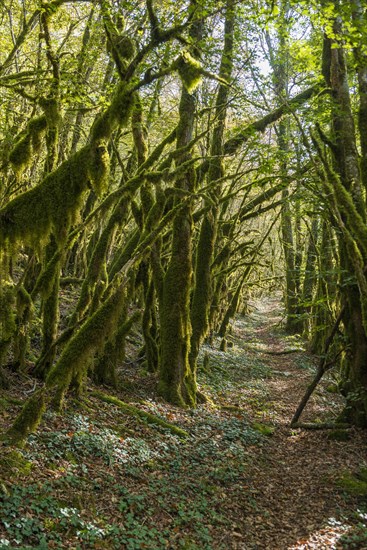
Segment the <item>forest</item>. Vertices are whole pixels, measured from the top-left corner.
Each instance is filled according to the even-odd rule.
[[[1,0],[0,105],[0,548],[145,549],[367,549],[367,4],[360,0]]]

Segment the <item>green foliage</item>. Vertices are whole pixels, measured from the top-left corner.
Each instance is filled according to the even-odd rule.
[[[349,550],[349,549],[353,550],[364,549],[367,545],[367,515],[366,510],[362,508],[357,510],[354,515],[352,527],[340,538],[339,543],[342,549]]]
[[[57,464],[64,460],[70,463],[83,465],[84,461],[94,459],[110,466],[125,464],[143,464],[155,457],[156,453],[143,439],[128,437],[124,439],[118,434],[112,430],[98,426],[85,416],[77,415],[70,419],[70,428],[52,432],[41,433],[30,436],[28,440],[27,458],[34,460],[39,460],[46,454],[50,463]]]
[[[68,532],[72,532],[77,535],[82,544],[93,545],[104,536],[105,531],[93,523],[84,521],[78,509],[71,507],[62,506],[51,494],[53,488],[50,483],[42,484],[31,484],[26,487],[14,485],[10,495],[3,497],[0,503],[0,515],[2,524],[6,531],[8,539],[1,539],[2,549],[15,543],[23,548],[35,548],[47,550],[49,543],[58,545],[62,544],[62,535]]]
[[[367,497],[367,469],[363,468],[358,472],[354,473],[346,472],[340,477],[337,483],[340,488],[344,489],[348,493],[352,495]]]

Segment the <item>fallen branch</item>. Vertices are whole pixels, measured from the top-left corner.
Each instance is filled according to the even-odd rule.
[[[315,377],[308,387],[294,415],[290,424],[292,428],[296,426],[301,415],[311,396],[324,374],[330,369],[334,366],[334,362],[326,363],[327,354],[331,344],[337,332],[340,323],[345,312],[345,308],[342,308],[330,334],[325,343],[325,348],[324,353],[320,360]]]
[[[276,356],[289,354],[302,352],[305,351],[299,348],[293,349],[294,348],[286,350],[280,351],[270,351],[272,350],[267,351],[263,351],[261,352],[267,354],[272,355],[276,355]]]
[[[115,405],[125,413],[131,416],[137,417],[139,419],[146,422],[157,425],[164,428],[181,437],[188,437],[188,432],[152,414],[142,410],[130,404],[124,402],[113,396],[97,391],[92,391],[91,395],[107,403]]]
[[[260,349],[253,347],[247,345],[243,348],[249,351],[271,355],[279,356],[280,355],[284,355],[303,352],[305,350],[298,348],[293,348],[286,350],[279,351],[267,350]]]
[[[297,422],[291,425],[292,428],[298,428],[310,430],[330,430],[347,429],[353,427],[349,424],[345,423],[326,423],[328,422],[322,423],[301,423]]]

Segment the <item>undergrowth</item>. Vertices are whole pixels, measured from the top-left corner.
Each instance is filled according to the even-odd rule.
[[[61,416],[47,411],[43,424],[37,432],[29,436],[26,447],[19,452],[11,448],[2,457],[0,508],[0,548],[75,549],[93,548],[138,550],[147,549],[226,550],[233,547],[244,524],[244,512],[240,507],[245,501],[256,515],[258,503],[256,479],[249,474],[252,466],[259,467],[263,454],[275,430],[274,411],[269,385],[275,378],[285,380],[289,372],[273,370],[275,362],[259,352],[261,339],[256,332],[261,325],[260,315],[254,321],[242,319],[228,337],[231,344],[226,352],[219,351],[220,339],[215,339],[212,345],[205,344],[200,352],[198,379],[200,389],[209,399],[195,410],[180,410],[157,399],[151,392],[152,385],[145,387],[141,369],[133,373],[130,391],[127,377],[120,389],[122,399],[135,407],[187,432],[189,437],[183,438],[157,424],[151,424],[126,413],[111,402],[100,401],[91,391],[80,403],[69,401],[67,409]],[[352,527],[341,539],[344,548],[363,548],[366,543],[366,516],[361,507],[353,521],[348,522]],[[10,410],[1,401],[2,411]],[[247,351],[250,346],[258,346],[255,350]]]

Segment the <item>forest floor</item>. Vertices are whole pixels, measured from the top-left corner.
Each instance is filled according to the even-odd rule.
[[[70,400],[62,416],[48,411],[41,426],[22,451],[3,446],[0,462],[0,548],[120,549],[255,550],[367,548],[367,498],[367,482],[357,478],[367,473],[367,444],[365,432],[356,430],[336,431],[290,429],[289,424],[298,403],[315,372],[317,361],[305,351],[302,339],[286,336],[282,324],[282,310],[276,297],[251,303],[251,313],[236,319],[228,336],[229,346],[226,352],[219,351],[219,339],[202,348],[199,364],[207,354],[209,366],[199,369],[199,387],[210,399],[194,411],[184,411],[163,402],[155,395],[155,380],[132,360],[120,368],[121,386],[118,391],[103,390],[119,399],[185,430],[188,435],[181,437],[162,427],[127,414],[115,404],[100,401],[90,385],[82,401]],[[340,397],[328,391],[330,376],[319,385],[301,419],[316,422],[335,420],[343,405]],[[13,374],[13,387],[0,398],[0,430],[6,429],[20,409],[20,402],[35,389],[33,380]]]

